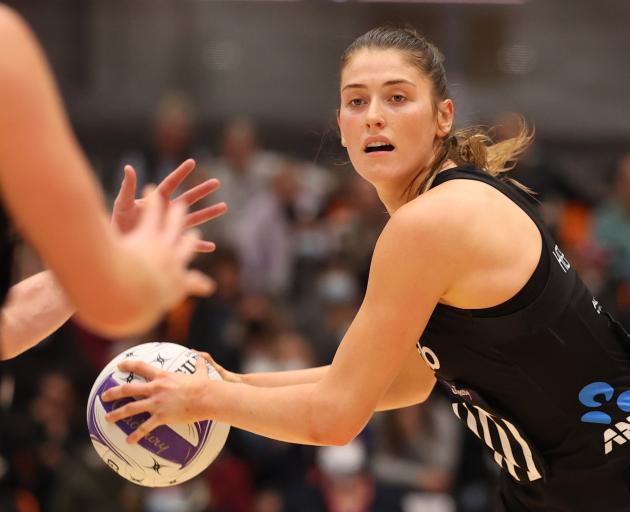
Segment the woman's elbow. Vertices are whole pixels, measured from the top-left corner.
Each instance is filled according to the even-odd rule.
[[[363,418],[363,414],[357,411],[344,406],[342,402],[337,400],[326,400],[326,403],[319,402],[319,406],[313,408],[310,419],[312,440],[314,444],[322,446],[342,446],[351,442],[363,429],[369,418]]]
[[[312,434],[312,438],[313,444],[320,446],[343,446],[348,444],[360,433],[360,429],[349,429],[338,425],[337,427],[324,429],[320,428],[315,430]]]

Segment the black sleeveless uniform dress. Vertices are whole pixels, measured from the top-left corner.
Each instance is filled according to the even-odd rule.
[[[532,200],[517,188],[471,167],[444,170],[435,178],[434,187],[453,179],[470,179],[480,181],[498,190],[519,206],[535,223],[542,236],[542,250],[538,266],[522,290],[505,303],[486,309],[465,310],[438,304],[417,346],[420,353],[450,396],[454,413],[487,447],[501,470],[497,510],[511,512],[537,511],[552,512],[607,512],[630,511],[630,341],[626,332],[603,308],[582,282],[540,219]]]

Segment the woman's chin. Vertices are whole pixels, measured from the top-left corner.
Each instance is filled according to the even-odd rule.
[[[391,165],[376,165],[373,164],[369,165],[363,165],[360,167],[354,166],[359,175],[369,182],[376,186],[381,186],[389,184],[394,185],[397,183],[408,181],[409,177],[407,173]]]

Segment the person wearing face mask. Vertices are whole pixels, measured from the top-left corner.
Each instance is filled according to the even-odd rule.
[[[173,375],[137,361],[125,361],[120,368],[147,376],[149,383],[131,383],[107,391],[106,401],[133,395],[145,397],[109,413],[110,422],[146,411],[151,415],[128,440],[136,442],[159,424],[211,418],[278,440],[319,445],[344,445],[364,428],[374,411],[404,407],[425,401],[438,381],[449,391],[454,413],[480,438],[502,470],[496,510],[513,512],[536,511],[579,512],[630,510],[630,404],[630,359],[628,335],[589,292],[540,219],[527,192],[505,174],[532,139],[525,126],[513,138],[494,144],[486,134],[473,130],[453,131],[454,105],[447,93],[444,59],[438,49],[412,30],[380,27],[355,39],[342,56],[338,120],[342,141],[357,173],[374,186],[390,217],[375,247],[364,301],[340,343],[331,366],[295,371],[240,375],[221,369],[225,381],[209,381],[202,370],[191,376]]]

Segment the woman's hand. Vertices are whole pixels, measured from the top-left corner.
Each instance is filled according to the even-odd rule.
[[[144,377],[147,383],[133,382],[112,388],[102,394],[102,399],[108,402],[128,397],[135,397],[137,401],[131,402],[108,413],[106,417],[107,421],[114,422],[143,413],[149,413],[149,418],[140,425],[126,440],[130,443],[136,443],[159,425],[170,423],[187,423],[207,419],[198,406],[203,396],[210,392],[210,388],[218,383],[209,378],[205,360],[198,356],[194,374],[178,373],[162,370],[142,361],[136,360],[125,360],[118,365],[120,370]]]
[[[125,175],[113,206],[112,221],[122,233],[126,233],[136,225],[146,204],[146,198],[135,199],[137,178],[135,171],[131,165],[125,165],[124,170]],[[196,164],[193,159],[188,159],[167,176],[152,192],[162,198],[164,202],[169,202],[171,196],[188,175],[194,170]],[[177,197],[172,202],[180,202],[189,207],[204,198],[218,189],[220,185],[218,180],[210,179],[196,186]],[[227,210],[227,205],[221,202],[187,215],[184,229],[199,225],[224,214]],[[200,252],[212,252],[215,248],[215,244],[204,240],[197,240],[196,250]]]
[[[244,382],[242,375],[234,372],[229,371],[224,368],[220,365],[211,357],[209,353],[205,352],[194,351],[202,358],[215,368],[223,380],[227,382],[238,383]]]
[[[161,314],[188,295],[206,296],[213,292],[215,288],[214,281],[199,271],[188,269],[188,265],[195,255],[195,251],[201,234],[195,229],[182,234],[186,221],[186,207],[182,201],[165,204],[154,189],[146,192],[142,205],[142,211],[135,227],[122,236],[122,245],[129,255],[134,256],[141,262],[140,268],[150,273],[157,286],[150,292],[158,294],[162,308]]]

